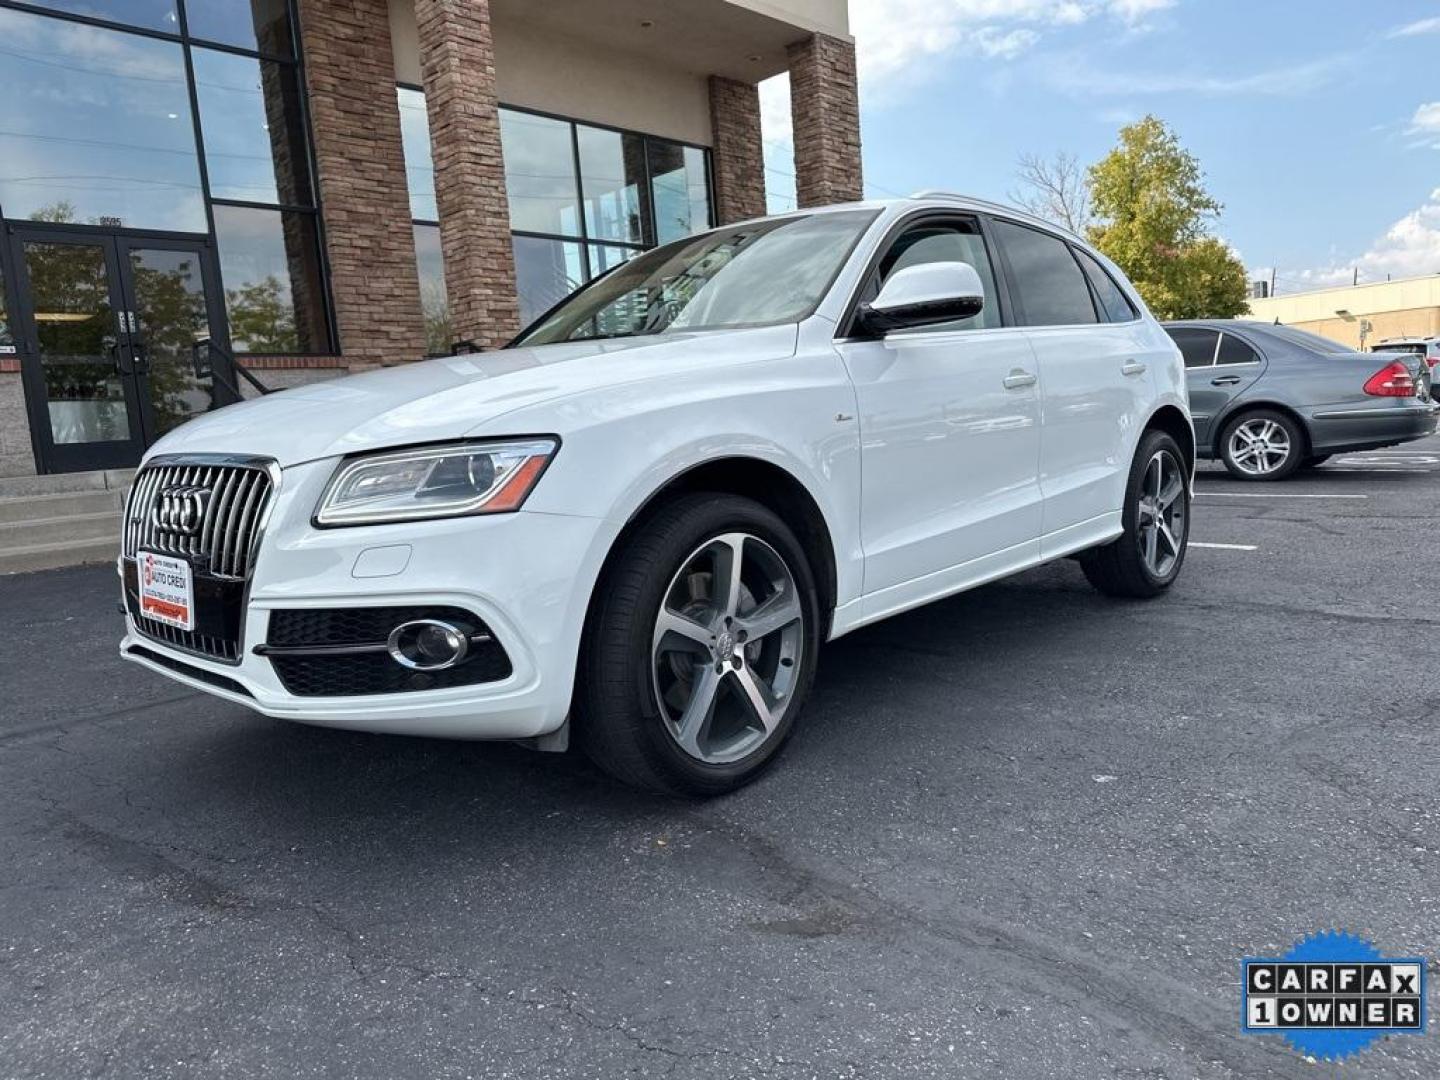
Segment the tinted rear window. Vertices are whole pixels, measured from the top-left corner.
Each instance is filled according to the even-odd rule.
[[[1167,328],[1166,331],[1180,348],[1186,368],[1210,366],[1214,361],[1218,331],[1199,328]]]
[[[1100,302],[1101,307],[1110,322],[1127,322],[1138,318],[1138,312],[1123,291],[1104,268],[1085,251],[1076,249],[1076,255],[1091,283]]]
[[[1094,304],[1084,275],[1066,243],[1046,233],[1005,221],[995,221],[993,233],[1008,257],[1012,298],[1016,300],[1021,324],[1030,326],[1092,324],[1098,321]]]
[[[1372,352],[1378,352],[1404,353],[1416,355],[1424,355],[1427,347],[1421,343],[1410,343],[1408,344],[1382,344],[1374,346]]]
[[[1217,356],[1216,363],[1221,365],[1251,363],[1259,362],[1260,358],[1255,349],[1241,339],[1228,332],[1222,335],[1221,343]]]

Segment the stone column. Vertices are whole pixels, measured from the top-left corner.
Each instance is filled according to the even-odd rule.
[[[300,0],[301,26],[317,172],[340,350],[359,367],[420,359],[426,350],[386,0]]]
[[[863,191],[855,53],[854,43],[818,33],[788,47],[797,199],[801,208],[862,199]]]
[[[710,76],[709,91],[712,128],[712,167],[716,206],[716,222],[721,225],[764,215],[766,208],[760,103],[756,85],[719,76]]]
[[[416,0],[415,4],[435,175],[435,184],[451,322],[455,338],[491,347],[501,345],[520,329],[501,140],[489,0]]]

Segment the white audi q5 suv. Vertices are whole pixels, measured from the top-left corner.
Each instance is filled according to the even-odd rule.
[[[212,413],[172,431],[148,453],[126,506],[120,571],[127,615],[122,655],[154,671],[268,715],[320,725],[431,736],[515,740],[559,750],[573,737],[614,776],[643,787],[704,796],[750,780],[786,743],[810,688],[822,642],[906,609],[1071,554],[1096,588],[1119,597],[1155,597],[1175,581],[1186,554],[1194,448],[1181,355],[1116,267],[1076,237],[1006,207],[940,195],[830,207],[730,225],[647,252],[578,290],[500,351],[412,363],[283,392]]]

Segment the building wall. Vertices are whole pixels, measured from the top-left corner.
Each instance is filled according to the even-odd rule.
[[[10,370],[8,365],[0,371],[0,477],[32,475],[36,472],[22,377],[18,370]]]
[[[580,40],[558,35],[496,10],[493,20],[497,90],[501,104],[518,106],[703,145],[711,145],[710,104],[706,77],[657,63],[653,57],[596,48]],[[421,84],[420,50],[412,0],[388,0],[397,81],[415,85]]]
[[[1360,347],[1360,323],[1363,318],[1373,326],[1364,344],[1369,346],[1387,338],[1440,335],[1440,274],[1393,281],[1283,295],[1250,301],[1250,316],[1268,322],[1278,319],[1281,323],[1310,331],[1355,348]],[[1348,311],[1351,319],[1336,315],[1340,311]]]

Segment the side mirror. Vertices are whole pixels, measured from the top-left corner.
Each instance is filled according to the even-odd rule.
[[[862,305],[859,312],[861,324],[867,329],[879,334],[898,329],[924,326],[970,318],[982,312],[985,303],[983,283],[974,267],[962,261],[949,261],[915,265],[896,271],[886,280],[874,301]]]

